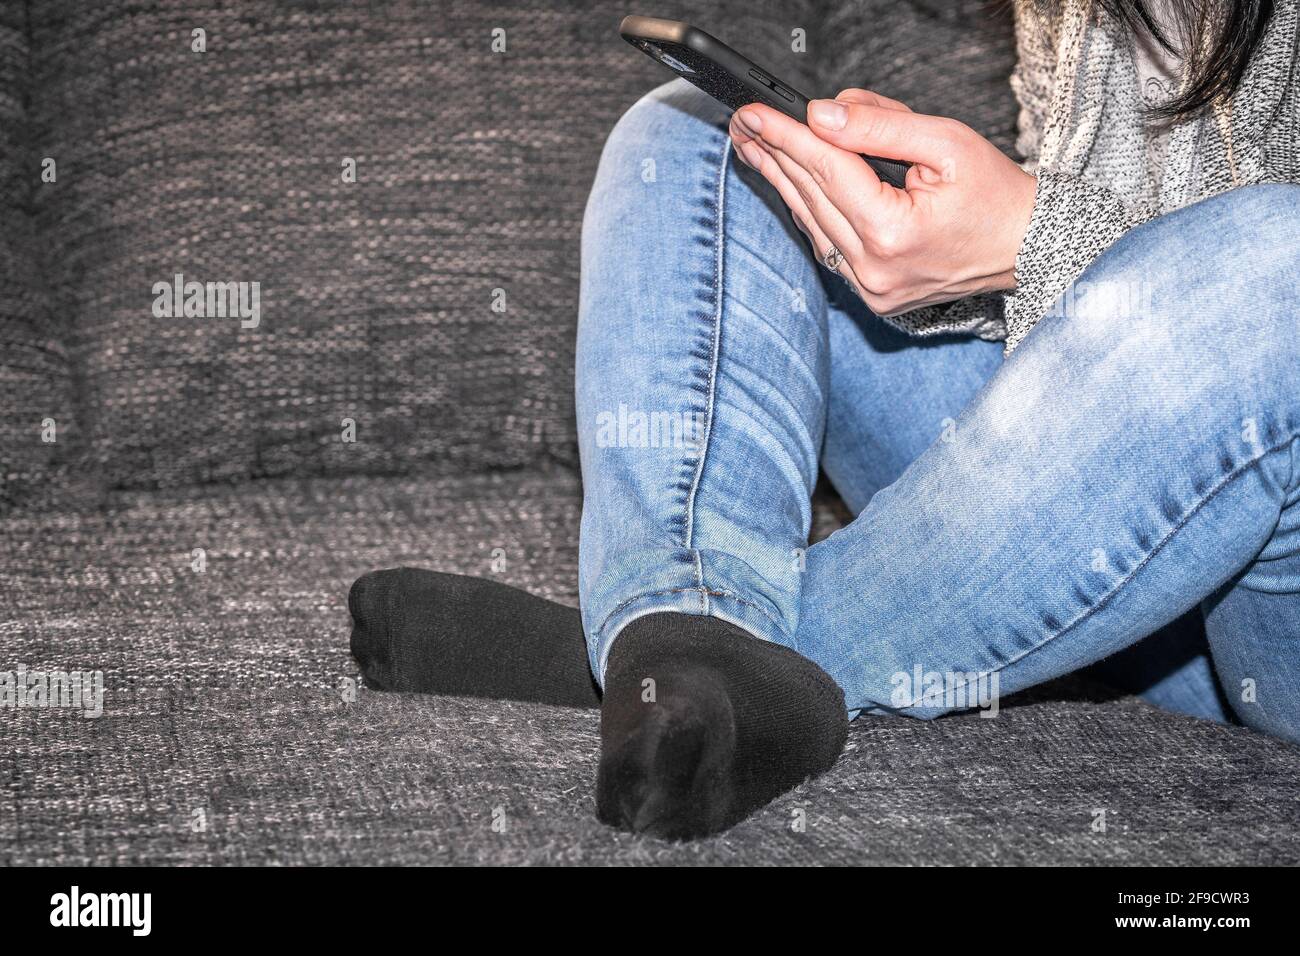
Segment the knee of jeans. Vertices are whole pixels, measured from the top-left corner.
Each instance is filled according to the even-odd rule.
[[[689,150],[710,140],[716,141],[719,134],[726,130],[727,110],[706,94],[682,79],[676,79],[651,90],[624,112],[609,135],[604,148],[604,157],[614,156],[642,161],[663,157],[666,151],[681,149]]]
[[[1294,261],[1297,240],[1300,236],[1300,185],[1285,183],[1260,183],[1227,191],[1187,207],[1187,211],[1196,215],[1214,243],[1238,246],[1249,256],[1289,253]]]
[[[1139,273],[1155,288],[1168,281],[1175,289],[1197,288],[1228,283],[1239,274],[1243,279],[1267,278],[1270,273],[1290,275],[1296,271],[1300,232],[1300,186],[1288,184],[1259,184],[1230,190],[1167,213],[1129,231],[1102,256],[1088,272],[1116,270]]]
[[[1262,184],[1231,190],[1160,217],[1130,231],[1095,262],[1067,291],[1057,307],[1069,315],[1075,331],[1103,347],[1113,368],[1136,367],[1171,384],[1161,399],[1176,404],[1179,383],[1206,385],[1216,367],[1224,380],[1260,382],[1284,374],[1292,377],[1298,319],[1293,304],[1300,292],[1300,185]],[[1214,364],[1204,362],[1211,353],[1219,358]]]
[[[1152,223],[1155,241],[1150,244],[1148,265],[1156,283],[1168,281],[1177,289],[1191,289],[1204,295],[1244,293],[1244,301],[1274,294],[1277,285],[1293,285],[1300,261],[1300,186],[1285,184],[1258,184],[1224,192],[1161,217]]]
[[[1294,248],[1300,217],[1300,186],[1286,183],[1260,183],[1221,192],[1154,219],[1141,229],[1170,230],[1183,247],[1182,254],[1209,253],[1200,263],[1213,264],[1215,252],[1226,256],[1241,255],[1253,258],[1263,252],[1279,252]]]

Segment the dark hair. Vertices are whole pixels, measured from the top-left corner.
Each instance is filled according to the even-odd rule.
[[[1181,56],[1187,81],[1178,95],[1166,103],[1147,111],[1153,120],[1172,120],[1187,117],[1198,112],[1220,96],[1230,96],[1236,91],[1274,12],[1274,0],[1096,0],[1099,5],[1110,17],[1135,35],[1144,32],[1169,53]],[[1163,30],[1151,10],[1158,5],[1167,30]],[[1061,0],[1048,0],[1049,5],[1059,7]]]
[[[1166,18],[1172,37],[1162,31],[1151,12],[1152,0],[1099,0],[1101,7],[1114,18],[1134,32],[1145,29],[1153,40],[1170,53],[1179,53],[1183,58],[1187,81],[1178,96],[1167,103],[1150,111],[1153,118],[1174,119],[1196,113],[1219,96],[1230,96],[1236,91],[1273,14],[1274,0],[1153,0],[1165,4]]]

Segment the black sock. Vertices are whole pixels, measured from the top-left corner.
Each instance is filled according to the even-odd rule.
[[[829,769],[842,751],[847,735],[847,715],[842,691],[822,669],[792,650],[764,641],[721,619],[667,612],[643,616],[628,624],[615,640],[607,667],[601,720],[602,750],[597,783],[597,809],[601,821],[626,829],[676,839],[700,836],[727,828],[807,778]]]
[[[411,568],[400,568],[366,573],[353,584],[348,601],[354,622],[350,646],[369,684],[381,689],[520,700],[579,707],[599,707],[600,697],[590,670],[579,611],[494,581]]]

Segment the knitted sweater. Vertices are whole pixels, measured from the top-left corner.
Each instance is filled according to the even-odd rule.
[[[1011,292],[976,296],[895,316],[890,321],[916,335],[969,331],[984,338],[1004,340],[1009,354],[1091,262],[1125,232],[1151,218],[1238,186],[1268,182],[1300,183],[1300,66],[1296,66],[1297,0],[1276,0],[1274,15],[1235,95],[1198,115],[1170,126],[1163,147],[1163,169],[1151,169],[1148,160],[1151,131],[1142,112],[1133,38],[1125,34],[1089,0],[1062,0],[1059,16],[1048,17],[1037,0],[1015,0],[1018,62],[1010,82],[1020,105],[1018,149],[1025,169],[1037,176],[1036,204],[1015,264],[1017,287]]]

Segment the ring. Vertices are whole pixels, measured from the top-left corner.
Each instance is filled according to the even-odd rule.
[[[832,245],[822,258],[822,263],[832,272],[838,272],[839,267],[843,260],[843,256],[836,246]]]

